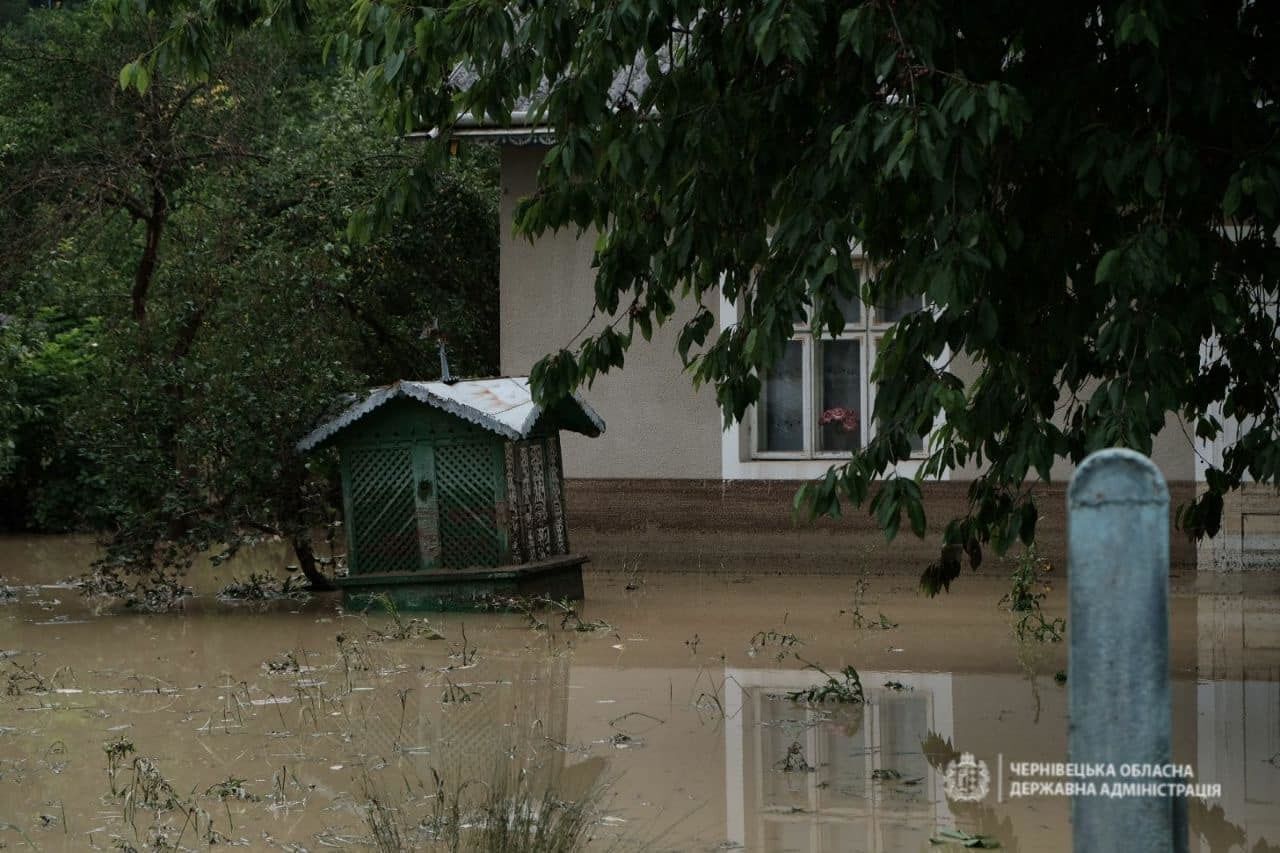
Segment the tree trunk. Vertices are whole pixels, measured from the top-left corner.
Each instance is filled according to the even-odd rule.
[[[333,581],[319,571],[312,544],[308,535],[304,533],[297,536],[293,539],[292,545],[300,567],[308,581],[312,591],[331,591],[337,588]]]
[[[145,218],[146,227],[144,249],[135,273],[135,280],[131,295],[133,315],[136,322],[142,325],[146,317],[146,303],[149,289],[153,280],[159,252],[160,242],[167,215],[167,202],[164,195],[159,189],[154,189],[152,199],[152,207],[150,216]]]

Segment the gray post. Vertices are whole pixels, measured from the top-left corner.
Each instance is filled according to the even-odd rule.
[[[1118,775],[1122,764],[1167,765],[1171,763],[1171,702],[1169,686],[1168,639],[1169,495],[1163,476],[1150,459],[1125,449],[1108,449],[1091,454],[1077,470],[1068,489],[1069,629],[1069,762],[1079,765],[1114,765]],[[1075,796],[1071,807],[1075,853],[1118,851],[1162,853],[1175,849],[1174,807],[1170,798]],[[1190,781],[1117,777],[1087,780],[1112,783]]]

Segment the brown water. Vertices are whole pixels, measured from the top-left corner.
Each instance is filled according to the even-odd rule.
[[[1065,644],[1019,645],[996,602],[1005,585],[996,578],[964,577],[949,597],[923,600],[906,578],[873,576],[859,600],[853,577],[713,576],[592,571],[581,617],[600,626],[579,631],[546,613],[544,630],[517,613],[431,616],[444,639],[395,639],[390,617],[344,613],[336,596],[258,606],[220,602],[211,595],[230,576],[282,564],[284,554],[268,546],[201,580],[184,612],[159,615],[96,612],[57,581],[80,570],[93,548],[75,539],[0,538],[0,572],[17,590],[17,599],[0,607],[0,682],[12,692],[0,701],[0,845],[74,850],[145,844],[160,833],[187,848],[204,847],[211,829],[248,849],[370,849],[370,797],[385,803],[406,833],[433,812],[439,775],[448,793],[467,780],[493,781],[515,766],[526,768],[531,786],[574,799],[598,789],[594,847],[606,849],[801,851],[921,851],[945,828],[989,835],[1011,851],[1069,850],[1068,800],[1056,797],[1008,799],[1001,788],[976,805],[948,800],[940,767],[961,751],[989,764],[995,789],[1008,762],[1064,760],[1066,691],[1052,676],[1066,665]],[[1223,785],[1221,798],[1191,804],[1193,851],[1280,850],[1280,597],[1272,577],[1184,580],[1172,601],[1175,761],[1194,765],[1198,781]],[[848,664],[858,669],[869,701],[859,708],[805,708],[784,695],[825,681],[805,660],[834,673]],[[130,761],[149,758],[188,812],[142,808]],[[104,744],[123,735],[135,746],[114,784],[134,793],[112,796]],[[211,785],[236,779],[249,797],[220,800]],[[1051,615],[1060,614],[1067,594],[1059,587],[1046,601]]]

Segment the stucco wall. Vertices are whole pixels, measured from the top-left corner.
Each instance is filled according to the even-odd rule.
[[[594,439],[568,434],[562,436],[566,477],[637,478],[720,478],[720,415],[711,389],[694,391],[675,351],[680,326],[693,313],[685,306],[648,343],[638,338],[628,355],[624,372],[600,376],[584,396],[607,423],[605,435]],[[507,146],[502,149],[500,352],[501,370],[506,375],[525,375],[541,356],[568,346],[590,316],[594,299],[591,257],[596,235],[593,231],[580,237],[573,230],[542,237],[534,244],[513,235],[513,211],[518,200],[532,192],[544,148]]]
[[[1180,419],[1174,415],[1168,415],[1163,429],[1154,437],[1151,457],[1169,482],[1193,482],[1196,478],[1194,449],[1188,438],[1190,431],[1184,429]],[[967,384],[975,380],[979,373],[977,366],[969,359],[957,358],[951,365],[952,371]],[[1051,470],[1051,477],[1055,483],[1068,483],[1075,467],[1068,461],[1056,459]],[[972,480],[979,472],[977,466],[972,463],[958,468],[953,474],[953,480]],[[1060,417],[1057,422],[1062,423]]]
[[[624,371],[599,377],[585,396],[607,422],[606,434],[596,439],[564,435],[565,471],[569,478],[722,478],[721,416],[710,389],[693,390],[674,350],[680,325],[693,311],[683,305],[675,317],[648,342],[638,340],[629,354]],[[570,344],[590,317],[594,297],[591,258],[596,234],[565,231],[542,237],[535,244],[513,235],[513,212],[518,199],[533,192],[537,169],[545,149],[537,146],[503,146],[501,153],[501,370],[508,375],[524,375],[541,356]],[[1195,481],[1195,455],[1178,420],[1172,416],[1154,442],[1153,458],[1170,482]],[[1054,482],[1066,483],[1074,468],[1059,459],[1052,471]],[[951,365],[962,378],[973,379],[978,374],[972,363]],[[953,471],[952,480],[970,480],[979,472],[972,466]],[[780,465],[778,476],[809,476],[811,472],[784,471]],[[715,301],[709,306],[719,315],[721,306]],[[588,328],[598,328],[605,320],[600,318]]]

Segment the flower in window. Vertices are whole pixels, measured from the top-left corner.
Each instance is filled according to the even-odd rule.
[[[856,432],[859,428],[859,419],[858,414],[855,410],[842,407],[833,407],[825,410],[820,417],[820,424],[825,425],[837,423],[844,432]]]

